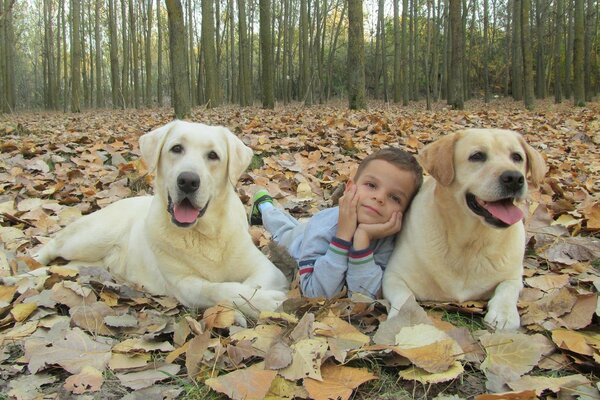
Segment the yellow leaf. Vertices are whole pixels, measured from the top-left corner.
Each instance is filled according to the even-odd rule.
[[[298,385],[294,382],[290,381],[278,376],[276,376],[272,383],[266,396],[265,395],[265,400],[275,400],[288,399],[301,398],[303,399],[308,398],[309,395],[304,387]]]
[[[561,225],[566,227],[570,227],[571,226],[576,225],[581,222],[581,219],[578,219],[569,214],[564,214],[550,224],[553,225]]]
[[[511,392],[488,394],[484,394],[476,396],[474,400],[537,400],[538,398],[534,390],[527,390],[520,392]]]
[[[280,375],[289,380],[295,380],[309,377],[317,380],[321,380],[321,367],[322,359],[328,347],[327,342],[322,338],[315,338],[301,340],[291,346],[293,352],[291,365],[279,371]]]
[[[71,278],[77,276],[79,273],[79,271],[72,269],[60,266],[52,266],[48,269],[51,274],[55,274],[63,278]]]
[[[261,311],[259,317],[259,323],[264,322],[268,320],[277,321],[284,321],[290,323],[298,323],[298,319],[296,316],[283,312]]]
[[[104,381],[102,372],[91,366],[84,366],[81,372],[75,375],[73,375],[67,378],[64,385],[65,389],[75,394],[82,394],[88,392],[95,392],[100,390]]]
[[[308,378],[304,380],[304,385],[311,398],[317,400],[326,400],[331,399],[348,400],[355,388],[370,380],[377,379],[377,377],[366,369],[353,368],[334,364],[327,364],[322,367],[321,372],[323,381],[319,381],[314,379]]]
[[[313,197],[312,189],[311,189],[310,185],[306,182],[302,182],[298,184],[297,189],[297,196],[300,198],[309,199]]]
[[[586,340],[586,336],[582,333],[565,329],[557,329],[552,332],[552,339],[556,345],[560,348],[574,352],[580,354],[591,356],[594,352],[593,348],[588,344]]]
[[[214,378],[206,379],[205,384],[215,391],[222,393],[235,400],[242,400],[264,399],[270,388],[273,381],[277,375],[277,371],[271,371],[247,369],[242,369]]]
[[[17,286],[0,286],[0,307],[3,307],[11,303],[17,290]]]
[[[228,306],[217,304],[218,305],[206,309],[203,315],[203,319],[206,324],[206,328],[209,330],[213,328],[227,328],[231,326],[235,321],[235,310]]]
[[[462,364],[457,360],[447,371],[439,373],[429,373],[423,369],[416,367],[410,368],[400,371],[400,375],[401,379],[418,381],[425,384],[430,383],[437,383],[444,382],[457,378],[464,370]]]
[[[26,319],[31,313],[37,309],[37,305],[34,303],[22,303],[14,306],[10,312],[13,317],[15,321],[20,322]]]

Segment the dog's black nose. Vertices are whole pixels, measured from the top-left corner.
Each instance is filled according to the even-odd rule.
[[[504,188],[509,191],[513,193],[519,191],[523,187],[524,183],[524,175],[517,171],[506,171],[500,176],[500,180]]]
[[[179,175],[177,179],[177,183],[178,187],[182,192],[187,194],[195,192],[199,188],[200,184],[200,177],[196,173],[190,172],[184,172]]]

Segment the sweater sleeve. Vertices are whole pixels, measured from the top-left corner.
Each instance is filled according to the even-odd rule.
[[[349,294],[356,292],[373,298],[377,298],[381,289],[384,270],[392,253],[394,243],[393,238],[385,238],[366,249],[357,251],[350,249],[348,259],[348,268],[346,280],[348,286]]]
[[[334,236],[337,226],[337,213],[328,212],[316,215],[311,219],[306,227],[298,260],[301,290],[305,297],[325,297],[330,298],[344,288],[348,266],[348,253],[351,247],[351,243],[340,239]]]

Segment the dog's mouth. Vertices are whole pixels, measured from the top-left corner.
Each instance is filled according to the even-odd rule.
[[[476,214],[484,218],[486,222],[496,227],[505,228],[514,224],[523,219],[523,211],[513,204],[514,198],[511,197],[495,201],[485,201],[470,193],[467,193],[466,200],[468,207]]]
[[[168,198],[168,211],[172,218],[172,222],[179,227],[188,227],[195,223],[197,219],[202,217],[206,211],[209,204],[210,200],[201,208],[196,206],[186,197],[182,199],[179,203],[174,203],[169,195]]]

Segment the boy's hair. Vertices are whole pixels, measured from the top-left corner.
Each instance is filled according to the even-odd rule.
[[[398,148],[388,147],[379,150],[365,157],[359,165],[355,174],[354,179],[356,181],[363,171],[372,160],[381,160],[386,161],[402,170],[413,173],[415,180],[415,194],[420,188],[423,181],[423,172],[422,168],[415,157],[411,154]]]

